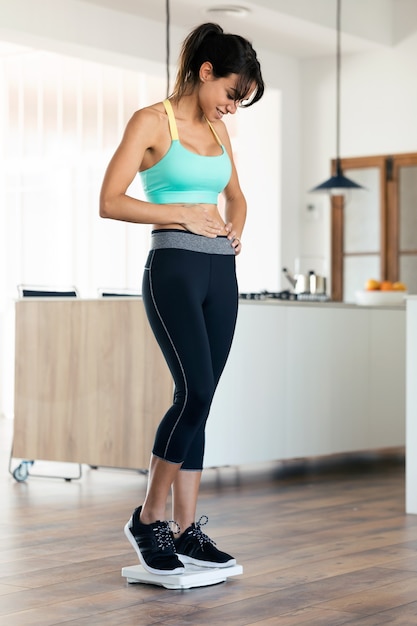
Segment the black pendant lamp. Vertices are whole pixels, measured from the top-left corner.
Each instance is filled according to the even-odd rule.
[[[319,185],[310,190],[312,192],[327,192],[335,195],[344,193],[350,189],[363,189],[363,187],[345,176],[342,170],[340,158],[340,85],[341,63],[341,48],[340,44],[341,34],[341,0],[337,0],[337,29],[336,82],[336,174]]]

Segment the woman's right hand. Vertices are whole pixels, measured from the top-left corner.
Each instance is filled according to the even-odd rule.
[[[213,208],[215,213],[217,210],[216,205],[200,204],[189,204],[185,205],[181,205],[186,209],[185,219],[181,223],[182,226],[192,233],[212,238],[224,233],[224,224],[219,216],[213,216]]]

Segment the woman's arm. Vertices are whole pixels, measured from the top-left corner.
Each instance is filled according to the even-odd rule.
[[[226,201],[225,208],[225,213],[226,229],[228,232],[228,237],[231,241],[237,255],[241,250],[241,238],[246,219],[247,205],[245,197],[241,189],[236,169],[233,158],[233,154],[229,136],[223,123],[224,130],[219,135],[229,155],[232,165],[232,173],[228,184],[223,192]]]

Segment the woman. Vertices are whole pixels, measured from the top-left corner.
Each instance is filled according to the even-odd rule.
[[[219,25],[208,23],[195,28],[183,43],[174,90],[169,99],[137,111],[128,123],[124,136],[106,171],[100,197],[100,216],[107,218],[153,225],[151,247],[143,276],[143,298],[149,322],[166,359],[175,383],[174,401],[159,425],[151,457],[147,492],[143,504],[135,510],[124,531],[145,569],[152,573],[167,575],[183,572],[186,562],[206,567],[228,567],[236,562],[231,556],[218,550],[206,534],[201,531],[201,519],[195,524],[197,500],[203,464],[205,425],[214,393],[228,356],[235,327],[238,294],[235,271],[235,256],[241,252],[241,237],[246,217],[246,203],[239,184],[227,131],[222,119],[225,114],[234,114],[239,106],[250,106],[262,97],[264,86],[259,63],[251,44],[241,36],[225,34]],[[126,190],[139,170],[147,202],[126,196]],[[165,519],[167,499],[171,491],[177,539]],[[218,196],[222,191],[225,198],[225,220],[217,208]]]

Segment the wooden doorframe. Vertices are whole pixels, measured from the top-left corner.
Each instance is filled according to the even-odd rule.
[[[331,196],[331,299],[334,301],[343,301],[343,251],[344,229],[344,197],[341,195]]]
[[[345,199],[343,195],[336,195],[331,197],[331,298],[335,301],[343,301],[344,238],[344,221]],[[385,275],[387,270],[387,256],[385,252],[387,248],[386,242],[387,236],[387,191],[386,180],[387,162],[388,156],[381,156],[353,157],[345,158],[340,160],[342,170],[357,169],[376,167],[380,169],[380,213],[381,235],[380,247],[381,253],[381,276]],[[336,159],[331,161],[331,169],[333,176],[336,168]]]

